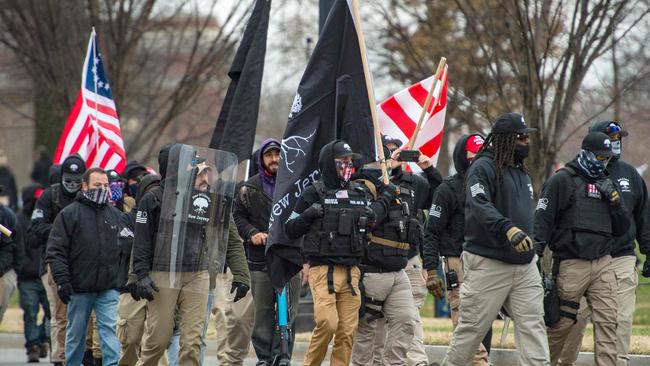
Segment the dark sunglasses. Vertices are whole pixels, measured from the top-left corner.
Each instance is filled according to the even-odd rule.
[[[523,134],[517,134],[516,138],[520,141],[526,141],[530,139],[529,135],[525,133],[521,133]]]

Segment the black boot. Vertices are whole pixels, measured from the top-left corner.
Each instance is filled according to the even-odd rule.
[[[82,365],[85,366],[95,366],[94,359],[92,354],[92,350],[89,350],[87,349],[84,354],[82,361]]]

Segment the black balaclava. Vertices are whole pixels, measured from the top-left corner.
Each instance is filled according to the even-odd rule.
[[[162,179],[166,178],[167,168],[170,151],[176,144],[177,143],[172,143],[164,146],[161,149],[158,156],[159,169],[160,175]]]
[[[86,169],[85,163],[79,154],[73,154],[66,158],[61,165],[61,185],[63,188],[63,192],[68,195],[75,195],[81,188],[82,176]]]

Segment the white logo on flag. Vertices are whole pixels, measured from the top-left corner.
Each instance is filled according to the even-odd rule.
[[[296,135],[288,137],[283,139],[281,145],[281,158],[285,163],[286,168],[288,169],[290,173],[294,173],[292,167],[296,162],[301,155],[305,158],[306,154],[304,148],[309,143],[311,138],[315,135],[316,129],[314,129],[310,135],[305,137],[300,136]]]
[[[138,211],[136,215],[136,223],[147,224],[148,214],[146,211]]]
[[[476,197],[478,194],[482,194],[485,195],[484,187],[479,183],[476,183],[470,187],[470,189],[472,197]]]
[[[302,109],[302,103],[301,96],[297,93],[292,104],[292,106],[289,114],[289,118],[292,118],[294,114],[295,114],[299,113]]]

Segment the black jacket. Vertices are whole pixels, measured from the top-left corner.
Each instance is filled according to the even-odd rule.
[[[45,256],[46,246],[53,223],[55,218],[62,209],[74,202],[75,196],[67,194],[59,182],[50,186],[49,188],[45,189],[37,201],[31,217],[32,222],[31,231],[34,236],[34,245],[38,245],[41,248],[42,256],[40,267],[41,276],[46,272],[46,268],[44,260]]]
[[[23,202],[23,207],[20,213],[17,215],[18,223],[23,234],[23,248],[25,255],[23,265],[21,270],[18,274],[18,281],[31,281],[36,280],[40,281],[40,266],[43,255],[44,247],[40,245],[31,228],[31,218],[37,199],[33,197],[40,188],[38,185],[28,185],[21,190],[21,194]]]
[[[620,160],[614,160],[609,162],[607,169],[610,178],[617,183],[622,198],[629,216],[630,226],[628,230],[625,234],[615,238],[612,254],[613,257],[626,256],[635,256],[634,245],[634,240],[638,241],[641,254],[650,255],[650,208],[648,205],[648,192],[645,182],[636,169],[627,163]]]
[[[572,175],[563,168],[548,179],[543,185],[535,213],[535,240],[537,254],[541,257],[547,244],[553,252],[553,258],[572,259],[580,258],[590,260],[600,258],[611,253],[614,237],[627,233],[630,226],[624,202],[619,205],[609,207],[609,218],[604,218],[610,222],[595,222],[595,227],[604,228],[600,231],[569,228],[563,220],[563,213],[568,213],[576,203],[576,194],[589,194],[577,188]],[[567,164],[585,183],[593,183],[596,181],[583,174],[575,159]],[[611,222],[611,233],[605,233],[605,227],[609,227]]]
[[[55,283],[59,286],[69,282],[76,293],[91,292],[97,292],[117,288],[117,276],[120,252],[117,243],[118,225],[122,212],[110,205],[98,205],[86,198],[80,191],[74,202],[62,210],[55,220],[48,241],[46,252],[46,262],[50,265]]]
[[[0,203],[0,223],[8,229],[12,231],[12,235],[7,238],[4,234],[0,233],[0,277],[1,277],[10,270],[14,269],[17,274],[21,272],[25,256],[24,252],[23,233],[16,217],[12,210]]]
[[[464,232],[465,218],[464,214],[465,200],[465,177],[469,164],[465,147],[469,135],[465,135],[458,140],[453,153],[453,160],[457,173],[445,179],[435,190],[430,208],[423,246],[423,267],[428,270],[437,269],[439,262],[439,256],[450,256],[457,257],[461,255],[464,238]]]
[[[268,232],[268,225],[271,212],[272,202],[272,198],[263,190],[260,175],[264,172],[259,172],[241,185],[235,198],[234,204],[233,215],[239,235],[244,241],[246,250],[248,265],[250,270],[264,270],[266,266],[265,257],[265,245],[257,246],[251,242],[251,237],[256,234],[262,232]]]
[[[520,167],[509,167],[504,170],[499,180],[493,162],[493,153],[488,149],[478,155],[468,170],[466,180],[465,231],[465,241],[463,249],[475,254],[513,264],[523,264],[530,263],[535,255],[534,251],[520,253],[507,241],[506,232],[515,225],[529,235],[532,235],[534,206],[533,189],[529,176]]]

